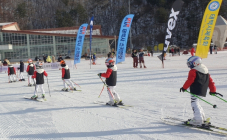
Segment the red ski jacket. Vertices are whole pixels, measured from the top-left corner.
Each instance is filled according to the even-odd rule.
[[[8,77],[10,74],[10,68],[8,66]],[[16,71],[14,67],[13,68],[15,76],[16,75]]]
[[[196,74],[197,70],[193,69],[192,68],[189,72],[187,81],[185,83],[183,86],[184,89],[188,89],[194,82],[196,78]],[[213,80],[210,76],[209,74],[209,82],[208,86],[210,90],[210,92],[216,92],[216,88],[214,84]]]

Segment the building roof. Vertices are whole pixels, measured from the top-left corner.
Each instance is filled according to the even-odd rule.
[[[73,26],[75,27],[71,27],[55,28],[45,29],[29,30],[26,31],[36,32],[49,33],[67,34],[77,34],[78,30],[79,30],[79,26]],[[102,35],[101,26],[102,25],[95,25],[94,24],[93,29],[92,35]],[[86,35],[90,35],[90,26],[87,27]]]
[[[77,33],[79,28],[79,26],[70,27],[54,28],[44,29],[28,30],[3,30],[3,28],[5,29],[5,27],[10,26],[18,26],[18,29],[20,28],[16,22],[9,22],[7,23],[0,23],[0,29],[2,29],[1,32],[10,33],[30,34],[36,35],[40,35],[57,36],[75,37],[77,37]],[[93,26],[93,30],[92,37],[95,38],[100,38],[111,39],[115,39],[115,37],[113,36],[103,36],[102,33],[101,29],[101,25],[95,25]],[[87,27],[86,36],[85,36],[86,38],[90,37],[90,26]],[[118,37],[119,36],[116,36],[116,40]]]
[[[77,37],[77,34],[66,34],[52,33],[46,33],[38,32],[24,31],[14,31],[6,30],[2,30],[2,32],[9,33],[14,33],[27,34],[40,35],[55,36],[60,36],[73,37]],[[113,36],[108,36],[96,35],[92,35],[92,38],[100,38],[111,39],[115,39],[115,37]],[[88,38],[91,36],[87,35],[84,37]],[[118,36],[116,36],[116,39],[118,39]]]
[[[3,23],[0,23],[0,30],[14,30],[19,31],[20,29],[17,23],[18,22],[7,22]]]

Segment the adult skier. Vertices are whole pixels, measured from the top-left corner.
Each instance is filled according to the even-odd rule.
[[[10,64],[8,66],[8,73],[9,79],[9,83],[16,82],[16,77],[15,74],[16,76],[16,71],[14,67]]]
[[[104,77],[106,78],[107,90],[109,97],[110,101],[105,104],[109,105],[114,106],[120,105],[123,105],[122,100],[120,100],[120,97],[116,91],[115,91],[117,79],[117,66],[115,65],[115,61],[111,58],[107,60],[108,62],[107,69],[106,73],[99,73],[98,76],[100,77]]]
[[[24,64],[22,60],[20,60],[20,67],[16,68],[19,70],[20,70],[20,80],[18,81],[25,81],[23,74],[24,70]]]
[[[203,64],[202,63],[202,59],[197,56],[191,56],[187,61],[187,63],[188,67],[192,70],[189,71],[188,78],[182,88],[180,88],[180,93],[181,91],[185,92],[190,86],[190,92],[198,96],[206,97],[207,89],[209,87],[211,96],[213,94],[219,94],[217,93],[216,92],[216,88],[214,83],[208,71],[207,67]],[[198,125],[202,125],[206,120],[204,111],[202,107],[200,106],[199,99],[192,95],[191,96],[191,103],[192,109],[194,113],[194,117],[186,122],[187,124]]]
[[[36,85],[35,89],[34,94],[31,98],[33,99],[37,99],[38,97],[38,96],[37,94],[39,87],[42,92],[42,98],[45,98],[45,92],[43,88],[44,80],[44,76],[46,76],[47,78],[48,75],[44,69],[43,68],[41,63],[38,65],[37,66],[36,72],[35,70],[33,77],[32,75],[32,78],[36,79]]]
[[[62,77],[64,88],[63,87],[62,91],[68,91],[68,83],[69,83],[71,87],[70,86],[71,89],[76,91],[76,86],[75,88],[74,84],[70,79],[70,71],[64,60],[61,60],[60,64],[62,68]]]
[[[32,80],[32,74],[33,76],[35,69],[36,71],[36,68],[33,63],[31,59],[29,59],[28,62],[27,70],[26,70],[28,74],[28,86],[32,86],[31,82]],[[33,84],[35,87],[35,79],[33,79]]]

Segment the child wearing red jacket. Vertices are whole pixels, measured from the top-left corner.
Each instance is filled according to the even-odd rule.
[[[108,69],[107,69],[106,73],[99,73],[98,76],[103,77],[107,78],[106,79],[107,90],[109,97],[110,101],[107,103],[105,104],[113,106],[122,105],[123,105],[122,100],[120,100],[120,96],[116,93],[115,89],[117,80],[117,66],[115,65],[114,64],[115,61],[111,58],[106,61],[107,63],[108,61],[108,66],[107,64]]]
[[[44,76],[46,76],[47,78],[48,75],[44,69],[43,70],[42,64],[41,64],[37,65],[37,67],[36,71],[35,71],[33,76],[31,77],[35,79],[36,79],[36,85],[35,89],[34,94],[31,98],[33,99],[37,99],[38,97],[37,93],[39,88],[41,89],[42,93],[42,98],[45,98],[45,92],[43,88],[44,80]]]
[[[194,47],[192,47],[191,52],[191,56],[194,56],[195,51]]]
[[[207,67],[203,64],[201,62],[201,58],[200,58],[196,56],[192,56],[187,60],[187,64],[190,69],[191,69],[189,72],[187,81],[185,83],[181,89],[180,87],[180,92],[183,91],[183,92],[189,88],[190,86],[190,92],[198,96],[206,97],[207,89],[209,87],[211,96],[213,94],[219,94],[217,93],[216,92],[216,88],[214,83],[208,71]],[[190,119],[185,123],[195,125],[200,125],[204,124],[204,121],[206,121],[205,115],[203,109],[200,105],[199,103],[199,99],[192,95],[191,96],[191,104],[194,114],[194,115],[193,119]]]
[[[71,85],[71,89],[75,90],[76,92],[76,87],[75,87],[73,82],[70,80],[70,71],[64,60],[63,59],[60,63],[62,68],[62,77],[64,88],[63,87],[62,91],[68,91],[68,89],[69,83]]]
[[[8,73],[9,79],[9,83],[16,82],[16,77],[15,74],[16,76],[16,71],[14,67],[13,66],[9,64],[8,67]]]
[[[36,69],[35,65],[33,64],[31,59],[29,59],[28,62],[27,70],[26,70],[28,74],[28,86],[32,86],[31,82],[32,78],[32,76],[34,73],[34,72]],[[35,79],[33,79],[33,86],[35,86]]]

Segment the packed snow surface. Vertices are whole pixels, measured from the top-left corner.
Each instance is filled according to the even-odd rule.
[[[51,97],[50,97],[46,79],[44,87],[46,94],[47,102],[40,102],[24,99],[23,96],[30,97],[34,94],[34,87],[27,87],[27,75],[24,73],[26,80],[25,82],[8,83],[7,73],[0,73],[0,139],[3,140],[27,140],[35,139],[72,140],[79,139],[94,140],[98,139],[135,140],[210,140],[226,140],[227,137],[182,127],[168,125],[163,123],[160,118],[164,116],[169,116],[181,118],[186,120],[193,117],[190,101],[190,94],[179,92],[188,76],[189,69],[186,64],[186,62],[190,55],[186,55],[169,57],[164,61],[165,67],[163,70],[161,62],[157,57],[158,53],[153,57],[145,56],[146,69],[142,68],[133,69],[132,62],[132,58],[128,58],[121,64],[117,64],[118,70],[117,86],[116,89],[125,104],[134,106],[125,109],[107,106],[93,103],[96,101],[110,101],[105,88],[99,99],[98,97],[104,84],[96,74],[107,71],[104,62],[106,58],[99,58],[96,65],[92,65],[90,70],[90,61],[86,60],[81,60],[81,64],[77,64],[77,69],[71,69],[71,79],[81,86],[82,92],[77,91],[72,93],[59,91],[63,88],[60,70],[47,70]],[[218,52],[218,54],[208,55],[208,58],[201,61],[208,67],[209,72],[215,83],[218,92],[224,95],[223,99],[227,99],[227,52]],[[213,104],[216,104],[218,108],[215,109],[210,105],[202,101],[200,103],[204,110],[207,117],[210,117],[212,124],[227,128],[226,116],[227,114],[227,103],[219,99],[208,94],[204,99]]]

